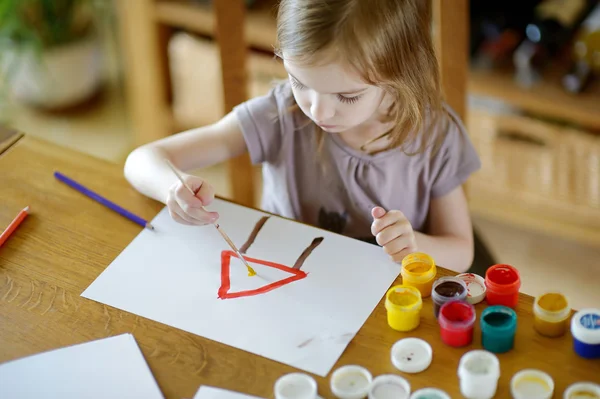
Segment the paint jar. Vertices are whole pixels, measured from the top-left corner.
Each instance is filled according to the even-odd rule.
[[[525,369],[515,374],[511,380],[510,384],[512,397],[515,399],[551,399],[554,391],[554,382],[550,375],[542,371],[531,369]]]
[[[441,306],[438,322],[440,326],[441,337],[443,342],[452,347],[462,347],[471,344],[473,337],[473,332],[476,315],[475,309],[473,305],[467,302],[461,301],[450,301]]]
[[[387,320],[391,328],[398,331],[411,331],[418,327],[420,323],[420,314],[422,307],[422,301],[420,292],[416,287],[401,285],[390,287],[386,294],[385,306],[387,310]]]
[[[332,375],[330,381],[330,387],[333,394],[340,399],[362,399],[367,397],[372,381],[372,376],[370,372],[363,367],[355,365],[348,365],[338,368]]]
[[[274,385],[274,389],[275,399],[317,399],[317,384],[314,378],[304,373],[290,373],[279,378]]]
[[[535,330],[542,335],[550,337],[558,337],[564,335],[569,327],[569,318],[571,313],[571,309],[565,296],[559,293],[546,293],[536,298],[533,305],[534,323]]]
[[[452,399],[446,392],[439,389],[433,388],[423,388],[416,391],[410,396],[410,399]]]
[[[493,354],[487,351],[481,350],[474,350],[468,352],[462,356],[459,363],[458,372],[461,394],[468,399],[490,399],[494,397],[497,389],[498,380],[500,376],[500,364],[498,358]]]
[[[512,349],[514,345],[514,341],[517,325],[517,316],[514,310],[508,307],[502,306],[492,306],[487,308],[482,312],[481,317],[482,343],[483,347],[487,350],[494,353],[503,353]]]
[[[466,284],[464,281],[456,277],[443,277],[435,281],[431,295],[433,302],[433,308],[435,317],[438,318],[440,309],[443,304],[450,301],[457,300],[465,301],[467,297],[468,292]]]
[[[435,263],[432,257],[424,253],[412,253],[403,258],[401,272],[403,285],[413,286],[419,290],[423,299],[430,296],[432,291],[432,287],[437,271]]]
[[[486,295],[486,289],[485,282],[484,278],[476,274],[470,273],[463,273],[456,276],[458,278],[464,281],[467,287],[467,302],[475,305],[475,304],[479,303],[485,299]]]
[[[488,305],[500,305],[512,308],[516,308],[518,302],[520,285],[521,287],[520,275],[517,269],[509,265],[499,264],[490,267],[486,272],[485,278],[486,290],[486,297]]]
[[[595,383],[587,382],[579,382],[571,385],[565,390],[564,394],[563,399],[600,399],[600,385]]]
[[[369,399],[409,399],[410,395],[410,385],[407,380],[399,376],[391,374],[378,375],[373,381],[368,396]]]
[[[574,349],[577,354],[584,358],[593,359],[600,358],[600,309],[582,309],[575,314],[571,320],[571,331],[574,341]]]

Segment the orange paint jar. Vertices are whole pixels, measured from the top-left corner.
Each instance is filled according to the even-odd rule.
[[[550,337],[558,337],[564,335],[569,328],[569,323],[571,311],[567,298],[562,293],[550,292],[540,295],[535,299],[533,308],[534,318],[534,327],[536,331],[542,335]]]
[[[413,253],[408,255],[403,259],[401,273],[403,281],[403,285],[408,285],[416,288],[420,291],[422,299],[423,298],[431,296],[433,283],[437,273],[436,265],[432,257],[424,253]]]

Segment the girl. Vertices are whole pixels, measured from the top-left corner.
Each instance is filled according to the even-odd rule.
[[[202,168],[219,163],[248,151],[253,163],[263,166],[263,209],[345,235],[376,242],[396,261],[415,251],[427,252],[441,265],[457,271],[469,269],[473,256],[473,238],[469,212],[461,184],[480,167],[480,161],[460,121],[442,100],[438,67],[430,33],[430,2],[421,0],[283,0],[279,7],[277,34],[279,47],[276,51],[289,75],[289,80],[275,87],[269,94],[243,103],[216,124],[187,131],[140,147],[130,154],[125,165],[125,177],[140,192],[166,204],[172,217],[178,222],[189,225],[204,225],[218,219],[218,213],[201,210],[214,199],[214,189],[200,177],[185,175],[186,182],[198,193],[194,197],[178,182],[164,161],[166,157],[182,170]]]

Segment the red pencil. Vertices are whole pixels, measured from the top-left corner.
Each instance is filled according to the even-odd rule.
[[[4,243],[18,227],[21,223],[28,215],[29,205],[22,210],[18,214],[12,222],[8,226],[0,236],[0,248]]]

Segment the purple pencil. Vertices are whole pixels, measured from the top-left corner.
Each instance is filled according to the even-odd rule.
[[[151,230],[155,229],[149,222],[125,209],[111,201],[90,190],[79,183],[59,172],[55,171],[54,174],[55,178],[76,190],[102,204],[114,211],[140,225]]]

